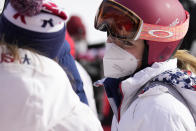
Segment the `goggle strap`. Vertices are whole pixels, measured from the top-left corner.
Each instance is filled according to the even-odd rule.
[[[141,35],[140,36],[139,39],[143,39],[153,41],[166,42],[170,42],[179,40],[183,38],[186,34],[188,30],[189,25],[189,21],[190,17],[189,13],[186,10],[186,14],[187,18],[184,23],[173,27],[167,26],[163,26],[148,24],[144,23],[143,26],[141,33],[137,33]]]

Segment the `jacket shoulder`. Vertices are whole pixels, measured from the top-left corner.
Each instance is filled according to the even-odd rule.
[[[121,118],[120,122],[119,123],[119,129],[125,131],[129,129],[135,130],[139,130],[144,131],[148,129],[152,131],[157,131],[157,130],[161,131],[188,130],[193,131],[195,130],[195,126],[194,121],[190,112],[188,108],[178,100],[170,94],[166,92],[162,91],[154,91],[148,90],[145,95],[139,97],[130,105],[128,109]]]

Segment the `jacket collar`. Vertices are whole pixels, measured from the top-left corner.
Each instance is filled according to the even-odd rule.
[[[135,95],[142,86],[143,86],[149,81],[156,76],[168,70],[174,69],[177,68],[177,59],[171,59],[164,62],[156,62],[150,67],[148,67],[136,73],[134,76],[127,79],[123,81],[122,81],[121,85],[121,89],[123,94],[123,100],[121,106],[121,114],[125,112],[126,111]]]

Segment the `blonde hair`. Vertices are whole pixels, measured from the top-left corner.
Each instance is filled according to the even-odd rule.
[[[42,55],[44,54],[34,49],[28,47],[22,46],[24,47],[18,47],[17,42],[16,41],[10,44],[6,42],[5,43],[4,37],[4,35],[0,40],[0,46],[4,46],[7,48],[1,48],[3,49],[7,49],[5,50],[1,50],[5,53],[9,53],[13,56],[14,60],[19,60],[20,59],[18,50],[20,49],[18,48],[26,49],[36,54],[38,54]]]
[[[1,40],[0,42],[0,46],[5,46],[6,48],[1,47],[3,52],[5,53],[9,53],[13,56],[14,60],[19,60],[20,59],[18,51],[18,46],[15,44],[9,44],[4,41],[5,40]]]
[[[188,70],[193,72],[196,73],[196,57],[195,57],[192,55],[186,50],[177,50],[177,51],[174,56],[174,58],[177,58],[178,62],[177,61],[178,65],[178,69],[179,68],[183,70]]]
[[[12,55],[14,59],[15,62],[20,61],[21,57],[20,59],[19,50],[20,47],[17,46],[17,44],[9,44],[2,39],[0,41],[0,46],[3,46],[1,47],[0,48],[1,48],[3,53],[10,53],[10,55]],[[43,53],[40,52],[34,49],[26,47],[22,47],[22,49],[26,49],[32,52],[32,54],[33,52],[36,57],[37,55],[38,54],[44,56]],[[53,59],[57,64],[59,60],[58,61],[57,57]],[[40,60],[38,56],[37,58]],[[4,46],[5,48],[2,47]],[[40,62],[41,64],[41,61]]]

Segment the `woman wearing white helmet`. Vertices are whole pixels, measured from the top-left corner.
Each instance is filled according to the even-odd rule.
[[[177,59],[173,59],[171,58],[178,48],[188,29],[189,19],[189,14],[181,5],[178,0],[148,0],[144,2],[143,0],[104,0],[101,4],[95,18],[95,28],[102,31],[106,31],[108,36],[107,39],[105,55],[103,59],[104,73],[106,78],[94,84],[98,86],[104,86],[111,106],[113,110],[114,114],[112,125],[112,131],[173,131],[195,131],[195,126],[194,118],[196,111],[196,106],[194,101],[196,97],[195,86],[196,88],[196,76],[189,71],[183,71],[177,68]]]

